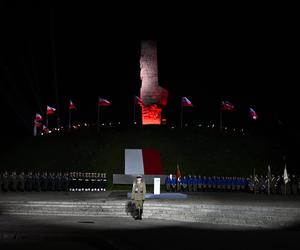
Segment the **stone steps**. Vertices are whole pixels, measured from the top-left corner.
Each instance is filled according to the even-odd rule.
[[[295,223],[300,221],[300,209],[296,207],[292,208],[280,207],[273,207],[233,205],[208,204],[188,203],[182,204],[179,202],[171,202],[147,201],[144,205],[144,218],[163,219],[167,220],[191,222],[222,224],[268,227],[279,226]],[[127,200],[115,200],[113,201],[85,202],[62,202],[40,201],[0,201],[0,213],[12,215],[47,215],[70,216],[93,216],[116,217],[131,217],[126,211]]]

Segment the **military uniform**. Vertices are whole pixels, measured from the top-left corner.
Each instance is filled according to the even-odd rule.
[[[133,183],[131,199],[134,201],[136,211],[135,219],[142,219],[143,207],[144,199],[145,201],[146,187],[144,180],[143,182],[141,176],[137,176],[137,180]]]
[[[26,191],[25,190],[25,183],[24,176],[24,172],[22,172],[18,175],[17,180],[17,189],[22,192]]]
[[[17,182],[16,173],[14,170],[14,173],[13,171],[9,177],[9,190],[15,192],[17,191]]]
[[[10,191],[9,190],[9,186],[8,173],[6,172],[5,171],[2,177],[2,190],[6,192]]]
[[[25,189],[27,192],[31,192],[32,191],[33,183],[33,179],[32,172],[28,172],[25,178]]]
[[[169,192],[171,191],[171,182],[172,176],[171,173],[169,177],[168,175],[165,180],[166,191]]]

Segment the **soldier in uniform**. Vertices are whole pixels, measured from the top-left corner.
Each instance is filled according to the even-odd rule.
[[[297,184],[297,179],[295,175],[293,174],[291,177],[291,187],[292,193],[293,195],[297,195],[297,186],[298,182]]]
[[[31,192],[32,190],[33,185],[33,181],[32,172],[28,172],[25,178],[25,189],[27,192]]]
[[[165,181],[166,191],[169,192],[171,191],[171,186],[172,174],[170,174],[170,175],[166,177]]]
[[[44,193],[45,192],[47,191],[48,183],[47,172],[44,172],[40,177],[40,181],[41,189]]]
[[[274,174],[272,174],[270,180],[270,190],[271,194],[276,194],[276,187],[277,183],[276,182],[276,178]]]
[[[62,191],[62,176],[61,172],[58,172],[56,176],[55,177],[55,191],[60,191],[58,192]]]
[[[101,176],[99,172],[97,172],[96,175],[96,185],[95,183],[96,187],[96,191],[100,191],[101,189],[101,184],[102,186],[101,182],[102,184]]]
[[[188,185],[188,192],[192,192],[193,186],[193,179],[190,173],[187,179]]]
[[[40,176],[39,172],[36,172],[34,175],[33,179],[34,181],[34,189],[35,191],[40,192],[41,190],[40,180]]]
[[[0,193],[2,189],[2,175],[0,171]]]
[[[13,171],[10,176],[9,179],[9,187],[10,191],[16,192],[17,190],[17,182],[16,173],[17,172]]]
[[[182,181],[180,175],[177,179],[177,191],[181,191],[182,183],[181,184]]]
[[[17,180],[17,189],[22,192],[26,191],[25,190],[25,185],[24,172],[22,172],[18,175]]]
[[[199,174],[197,181],[197,190],[200,191],[202,190],[202,178]]]
[[[90,183],[92,183],[90,185],[91,191],[97,191],[96,188],[96,173],[91,173]]]
[[[74,192],[75,191],[75,187],[76,181],[75,172],[71,172],[70,174],[70,178],[69,191],[73,191]]]
[[[299,175],[297,180],[298,186],[298,195],[300,192],[300,177]]]
[[[180,187],[182,187],[182,191],[186,192],[187,190],[187,179],[185,175],[181,181],[182,186]]]
[[[8,192],[9,190],[9,185],[8,174],[6,171],[3,173],[2,180],[2,189],[4,192]]]
[[[51,191],[55,191],[55,173],[50,173],[48,176],[48,190]]]
[[[104,176],[103,175],[105,174],[101,173],[100,176],[100,191],[103,191],[104,187]]]
[[[69,176],[67,172],[66,171],[62,177],[62,191],[66,191],[65,192],[69,190]]]
[[[142,219],[143,207],[144,199],[145,201],[146,187],[145,182],[143,181],[141,176],[140,175],[136,177],[136,179],[133,184],[132,191],[131,199],[134,201],[135,207],[136,210],[134,211],[136,212],[135,217],[136,220],[140,220]]]
[[[193,181],[193,192],[197,192],[198,182],[197,176],[195,175],[194,174]]]
[[[174,193],[176,190],[177,183],[176,176],[175,175],[172,176],[171,185],[171,189]]]
[[[106,191],[107,180],[106,173],[103,173],[103,191]]]

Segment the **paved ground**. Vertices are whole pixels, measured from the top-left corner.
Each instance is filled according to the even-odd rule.
[[[77,217],[49,216],[8,216],[0,215],[0,249],[40,249],[44,250],[51,249],[55,250],[62,249],[82,249],[86,250],[95,249],[124,249],[128,250],[143,249],[217,249],[281,249],[299,249],[300,226],[296,224],[292,227],[278,230],[266,230],[249,228],[245,227],[176,222],[161,220],[147,219],[136,221],[130,218]],[[259,203],[264,206],[299,206],[300,202],[300,197],[286,197],[276,196],[270,197],[247,194],[211,193],[191,194],[184,202],[233,202],[246,204]],[[22,194],[0,193],[0,200],[49,200],[88,201],[97,201],[111,199],[126,199],[126,192],[91,193],[38,193]],[[173,202],[164,200],[160,202]]]
[[[126,218],[61,217],[45,216],[0,216],[1,233],[0,244],[0,249],[40,249],[44,250],[53,249],[82,249],[86,250],[95,249],[124,249],[128,250],[143,249],[185,249],[190,247],[194,249],[286,249],[299,249],[299,241],[300,231],[295,228],[277,231],[269,230],[257,230],[253,231],[251,228],[231,226],[209,225],[193,223],[182,223],[147,219],[149,220],[136,221]]]
[[[225,192],[198,192],[196,193],[186,193],[188,198],[186,199],[179,199],[175,200],[169,199],[159,199],[160,202],[188,202],[199,202],[228,203],[248,204],[257,203],[269,206],[280,204],[287,206],[296,206],[300,205],[300,195],[292,195],[286,196],[276,195],[266,196],[268,195],[259,194],[255,195],[251,193]],[[122,199],[127,200],[127,191],[107,191],[105,192],[28,192],[24,193],[18,192],[15,193],[11,192],[6,193],[4,192],[0,192],[0,200],[14,201],[18,200],[27,201],[50,201],[48,200],[57,201],[79,201],[88,202],[108,200],[118,200]],[[150,201],[155,199],[151,199]]]

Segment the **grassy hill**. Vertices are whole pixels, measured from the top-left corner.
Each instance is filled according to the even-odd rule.
[[[89,171],[106,172],[110,180],[113,173],[124,173],[124,148],[157,148],[161,153],[161,160],[166,174],[175,173],[177,162],[183,174],[218,175],[228,175],[245,176],[251,174],[255,168],[257,173],[266,174],[267,164],[271,163],[273,172],[281,172],[282,166],[276,163],[281,156],[274,151],[268,140],[262,136],[256,137],[239,133],[220,133],[216,130],[209,130],[197,128],[174,129],[162,127],[147,127],[143,128],[107,128],[101,130],[101,134],[97,136],[93,131],[87,129],[74,133],[54,134],[27,139],[8,149],[1,157],[1,170],[47,171]]]

